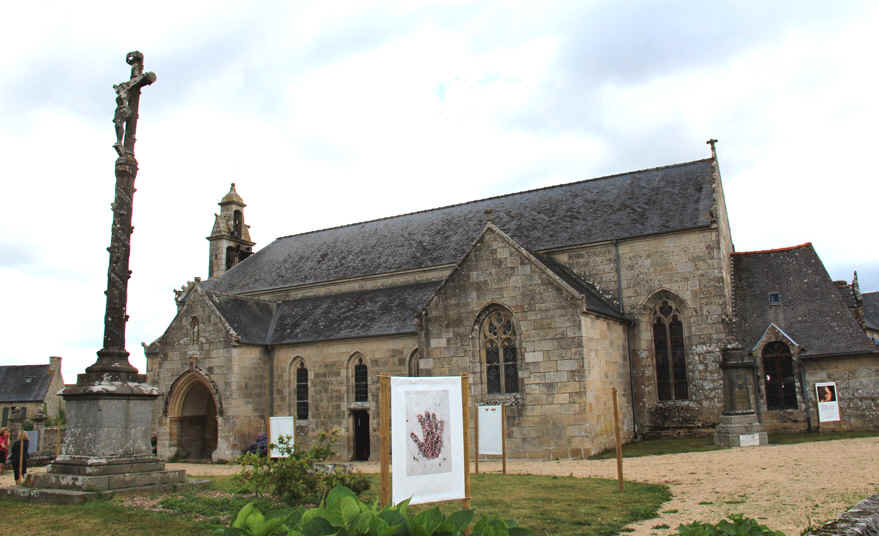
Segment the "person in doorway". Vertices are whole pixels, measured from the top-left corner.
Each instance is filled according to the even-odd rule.
[[[27,433],[22,431],[20,438],[14,443],[11,449],[10,454],[16,484],[19,484],[27,473],[29,438]]]
[[[5,472],[5,466],[7,458],[9,451],[9,438],[10,434],[7,427],[2,427],[0,430],[0,476]]]

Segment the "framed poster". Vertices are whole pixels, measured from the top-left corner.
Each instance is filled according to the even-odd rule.
[[[498,405],[491,405],[489,406],[479,406],[477,414],[478,424],[478,442],[479,452],[476,454],[493,455],[503,455],[503,446],[502,435],[503,431],[502,422],[502,406]]]
[[[815,384],[818,410],[819,422],[835,422],[840,421],[840,416],[838,400],[838,394],[835,382],[819,382]]]
[[[411,504],[417,504],[466,498],[465,483],[463,414],[461,377],[390,377],[392,467],[392,502],[396,504],[411,497]]]
[[[269,418],[269,439],[270,445],[279,445],[281,436],[289,436],[289,446],[294,446],[295,430],[294,416],[274,416]],[[270,458],[288,457],[283,453],[277,448],[272,446],[270,452]]]

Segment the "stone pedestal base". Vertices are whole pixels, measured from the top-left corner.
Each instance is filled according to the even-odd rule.
[[[715,444],[726,447],[760,446],[768,444],[767,434],[763,431],[755,413],[749,411],[748,413],[730,414],[725,413],[721,415],[720,422],[715,430],[714,439]]]
[[[34,497],[72,497],[71,493],[104,494],[120,491],[174,487],[185,482],[185,471],[165,471],[163,462],[153,455],[150,443],[153,404],[158,394],[156,387],[140,382],[114,381],[108,376],[106,380],[67,387],[62,394],[65,400],[68,424],[61,453],[49,467],[46,473],[29,476],[26,485],[32,490],[27,495]]]

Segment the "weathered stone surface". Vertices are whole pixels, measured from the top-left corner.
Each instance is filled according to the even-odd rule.
[[[805,532],[803,536],[879,536],[879,495],[875,495],[862,501],[844,513],[836,520],[830,522],[817,529]]]

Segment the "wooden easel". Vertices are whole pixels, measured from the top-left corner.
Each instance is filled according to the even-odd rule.
[[[380,501],[382,508],[392,503],[390,451],[390,415],[391,407],[390,376],[380,373],[379,378],[380,387],[379,398],[379,423],[381,478]],[[460,501],[466,509],[471,509],[470,466],[469,452],[470,446],[469,421],[470,398],[468,373],[463,373],[461,379],[462,413],[465,483],[465,498],[448,501],[435,501],[439,502],[455,502]],[[434,504],[432,503],[419,503],[423,504]]]
[[[502,473],[506,475],[507,460],[506,441],[506,406],[501,403],[501,431],[502,453]],[[475,427],[475,473],[479,475],[479,405],[474,403]]]

